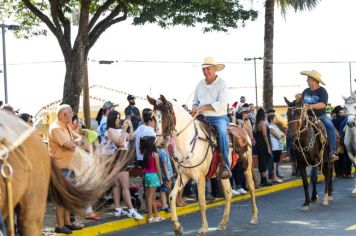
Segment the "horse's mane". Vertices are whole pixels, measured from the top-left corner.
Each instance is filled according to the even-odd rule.
[[[356,103],[356,95],[353,95],[349,96],[349,97],[345,99],[345,104],[351,104]]]
[[[186,110],[182,107],[183,106],[177,103],[177,102],[173,100],[174,101],[169,101],[172,103],[173,109],[177,117],[178,113],[180,117],[181,116],[187,119],[192,119],[192,117],[187,110]]]

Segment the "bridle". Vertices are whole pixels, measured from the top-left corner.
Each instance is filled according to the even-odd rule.
[[[307,159],[305,155],[305,152],[309,152],[313,147],[316,142],[316,138],[319,134],[320,136],[320,140],[322,144],[322,149],[323,151],[326,144],[326,138],[323,134],[322,129],[316,123],[320,122],[317,118],[314,111],[312,110],[311,109],[313,116],[314,114],[315,122],[309,120],[308,117],[307,111],[302,108],[304,107],[298,107],[294,106],[292,107],[288,107],[288,109],[292,109],[292,112],[295,112],[297,110],[301,110],[301,114],[300,114],[299,118],[289,121],[288,124],[289,125],[293,123],[298,122],[299,124],[297,132],[297,134],[293,139],[293,148],[299,152],[302,153],[304,160],[310,168],[311,167],[315,167],[320,165],[323,161],[323,154],[320,159],[320,160],[317,164],[313,165],[310,164]],[[303,147],[301,144],[301,134],[308,130],[309,127],[314,127],[317,132],[316,132],[312,134],[309,142],[308,145]],[[302,127],[303,121],[305,121],[305,123],[304,127]]]
[[[154,106],[153,115],[154,113],[153,118],[154,118],[156,122],[156,127],[159,123],[160,124],[162,129],[162,133],[155,135],[158,137],[162,137],[167,140],[169,136],[175,131],[176,119],[174,111],[171,103],[163,104],[161,101],[157,100],[157,104]],[[169,116],[168,117],[168,121],[167,128],[165,132],[163,132],[163,121],[162,117],[165,115]],[[160,115],[156,112],[158,111],[161,113]]]
[[[183,129],[178,132],[175,128],[176,123],[176,119],[172,104],[170,102],[165,104],[158,100],[153,110],[156,121],[156,128],[158,124],[161,126],[162,132],[161,134],[156,134],[157,137],[162,137],[166,140],[168,140],[170,136],[177,137],[185,131],[190,125],[194,124],[194,136],[190,142],[191,148],[189,153],[194,154],[194,150],[196,146],[196,142],[199,140],[209,143],[203,159],[198,163],[194,165],[190,166],[183,165],[184,160],[187,160],[192,156],[188,155],[181,162],[176,156],[172,156],[174,160],[178,165],[180,167],[189,169],[197,167],[204,163],[208,155],[210,148],[212,152],[216,144],[212,139],[210,133],[205,133],[203,128],[202,130],[206,138],[199,136],[197,124],[194,122],[197,116],[193,117],[189,123],[185,125]],[[163,121],[162,117],[165,115],[169,116],[168,117],[168,121],[167,130],[163,133]],[[160,113],[159,115],[158,110]]]

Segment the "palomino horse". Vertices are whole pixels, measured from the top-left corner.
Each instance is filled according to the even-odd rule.
[[[345,107],[345,111],[347,118],[347,126],[346,124],[345,130],[344,143],[349,157],[352,163],[356,166],[356,95],[353,94],[353,95],[347,98],[344,98],[345,102],[344,107]],[[352,196],[356,198],[356,178],[355,180],[354,187],[352,191]]]
[[[48,192],[55,203],[73,212],[81,213],[87,206],[95,201],[107,188],[112,183],[108,174],[100,176],[105,179],[98,178],[98,173],[91,172],[87,174],[93,178],[77,179],[82,183],[73,185],[64,178],[61,172],[50,157],[46,146],[38,134],[33,131],[30,127],[21,120],[9,113],[0,110],[0,170],[1,175],[0,180],[0,208],[5,220],[12,223],[12,214],[13,210],[8,206],[12,205],[16,209],[18,226],[21,235],[30,236],[38,236],[42,235],[43,221],[45,213]],[[6,179],[11,179],[13,189],[11,198],[6,187]],[[7,228],[13,228],[9,224]],[[9,200],[13,202],[8,205]],[[10,230],[10,235],[14,232]]]
[[[297,166],[302,176],[305,196],[305,201],[300,210],[309,210],[309,206],[311,201],[316,202],[318,198],[316,189],[317,177],[317,168],[320,166],[325,177],[325,189],[322,204],[327,206],[332,198],[332,179],[333,165],[328,163],[327,158],[323,158],[329,153],[324,151],[330,146],[327,143],[326,131],[324,126],[319,119],[312,120],[308,117],[307,113],[303,108],[302,99],[299,101],[295,101],[295,103],[289,102],[287,98],[284,98],[288,106],[287,116],[289,133],[292,139],[292,152],[295,156],[297,161]],[[307,166],[312,167],[312,171],[311,180],[313,189],[311,199],[310,201],[308,178],[306,171]]]
[[[148,100],[154,107],[154,116],[156,120],[157,144],[164,142],[170,135],[174,138],[176,143],[176,147],[175,151],[177,156],[176,162],[178,175],[175,185],[170,195],[171,217],[174,227],[175,235],[183,235],[183,228],[178,221],[176,209],[176,199],[178,191],[182,189],[189,179],[193,179],[197,183],[199,204],[202,220],[202,227],[198,230],[199,235],[207,235],[208,224],[205,211],[206,211],[205,192],[206,176],[213,158],[212,148],[209,144],[209,138],[206,133],[202,130],[200,122],[193,119],[191,115],[182,107],[176,103],[167,101],[161,94],[159,101],[148,96]],[[258,212],[255,199],[255,190],[252,169],[252,159],[251,140],[247,136],[248,142],[247,149],[242,153],[239,154],[240,158],[245,159],[247,168],[244,172],[248,188],[250,192],[252,201],[252,211],[251,224],[257,224],[258,220]],[[218,227],[218,231],[226,229],[229,218],[232,194],[229,179],[221,180],[226,202],[223,217]]]

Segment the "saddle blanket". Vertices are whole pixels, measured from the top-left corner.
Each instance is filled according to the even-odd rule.
[[[6,155],[6,152],[13,150],[19,146],[34,132],[34,128],[25,123],[21,119],[16,116],[5,111],[0,110],[0,156]]]

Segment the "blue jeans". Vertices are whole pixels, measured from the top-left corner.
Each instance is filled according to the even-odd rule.
[[[321,120],[325,127],[327,132],[328,141],[332,148],[332,152],[335,152],[336,150],[337,143],[336,140],[336,135],[335,128],[330,118],[325,114],[318,118]]]
[[[207,116],[207,120],[212,124],[214,125],[218,136],[218,146],[223,156],[225,162],[228,167],[230,166],[228,157],[229,151],[229,140],[227,131],[229,123],[229,119],[226,114],[222,116]]]

